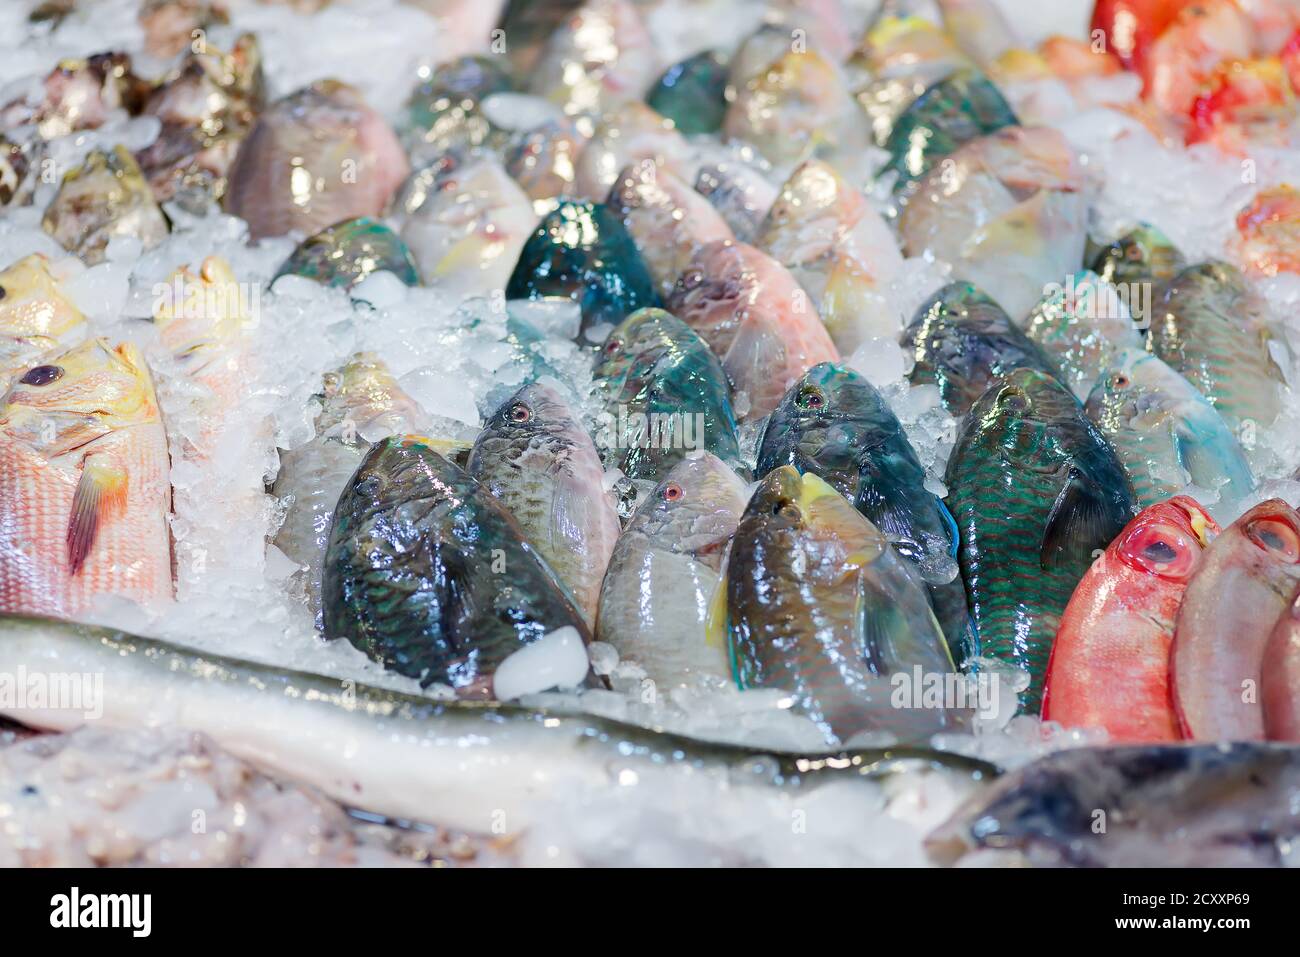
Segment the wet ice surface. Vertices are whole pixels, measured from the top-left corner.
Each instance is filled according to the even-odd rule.
[[[347,294],[299,277],[272,278],[300,236],[249,243],[243,221],[216,213],[199,218],[169,207],[174,232],[149,252],[128,240],[113,243],[106,263],[87,269],[66,255],[40,228],[40,213],[57,187],[43,183],[31,205],[0,216],[0,258],[5,264],[36,250],[60,260],[69,293],[90,317],[93,333],[140,342],[151,359],[172,447],[178,603],[150,610],[107,601],[94,616],[103,623],[222,653],[419,693],[416,682],[389,674],[348,644],[320,640],[293,564],[268,542],[289,504],[263,491],[279,470],[279,449],[298,449],[311,438],[321,376],[360,349],[377,352],[446,438],[473,439],[480,416],[523,380],[505,339],[507,306],[500,298],[459,301],[436,288],[409,289],[382,273]],[[10,744],[0,731],[0,759],[23,781],[48,781],[57,759],[78,769],[63,784],[85,812],[78,832],[71,818],[31,811],[0,818],[6,835],[13,824],[45,841],[34,851],[11,838],[0,850],[45,860],[130,862],[196,854],[212,862],[375,863],[392,849],[361,842],[337,807],[305,792],[278,786],[200,742],[162,735],[93,733]],[[510,853],[524,863],[924,863],[919,839],[953,809],[964,789],[945,776],[897,777],[878,787],[868,811],[861,792],[830,785],[801,806],[783,795],[741,805],[712,781],[663,773],[595,792],[557,792],[542,799],[547,823]],[[1225,255],[1237,211],[1264,186],[1300,180],[1300,152],[1261,151],[1247,183],[1239,161],[1206,148],[1165,148],[1129,116],[1095,105],[1056,122],[1084,157],[1098,189],[1094,231],[1111,236],[1144,219],[1162,228],[1192,260]],[[358,84],[371,104],[395,119],[419,68],[468,51],[426,12],[395,0],[335,4],[315,16],[281,5],[231,2],[233,25],[215,30],[211,41],[225,47],[238,31],[254,30],[262,43],[272,98],[327,75]],[[526,695],[523,703],[569,709],[758,748],[823,751],[822,735],[777,691],[740,691],[721,681],[674,688],[649,687],[640,668],[599,645],[591,652],[612,690]],[[147,319],[158,282],[214,253],[229,260],[239,281],[251,285],[258,309],[238,346],[247,357],[239,404],[220,408],[167,360]],[[30,39],[20,4],[5,4],[0,14],[0,87],[9,95],[43,76],[58,59],[114,49],[141,50],[136,0],[100,0],[90,13]],[[956,431],[934,388],[907,385],[908,357],[892,342],[880,339],[843,358],[882,390],[905,426],[937,495]],[[1098,743],[1098,735],[1014,716],[1007,702],[972,733],[943,735],[934,744],[1013,768],[1056,748]],[[1221,522],[1271,494],[1300,505],[1300,428],[1292,401],[1283,420],[1259,440],[1265,479],[1252,500],[1222,505]],[[658,5],[648,21],[667,63],[699,51],[692,18],[744,25],[744,0],[677,1]],[[184,836],[179,807],[195,808],[199,792],[219,819],[240,795],[250,799],[258,838],[223,857]],[[140,150],[158,135],[156,122],[122,115],[100,129],[61,137],[50,150],[61,166],[119,142]],[[537,353],[547,376],[572,391],[589,419],[597,412],[587,361],[561,332],[562,316]],[[1054,32],[1083,35],[1087,5],[1010,2],[1025,41]],[[949,278],[946,263],[910,258],[885,295],[902,318]],[[1300,280],[1288,275],[1257,283],[1294,352],[1300,355]],[[113,775],[131,780],[140,797],[107,815],[99,789]],[[735,156],[735,149],[706,136],[691,144],[700,165]],[[97,831],[101,819],[125,821],[129,840],[116,845]],[[294,830],[295,814],[327,825],[330,841]],[[139,55],[135,66],[143,75],[159,76],[168,64]],[[774,194],[789,169],[772,169],[754,162]],[[813,840],[790,840],[796,812],[806,817]],[[737,26],[734,36],[708,36],[712,45],[735,44],[749,31]],[[874,189],[872,196],[884,210],[886,190]],[[1014,689],[1019,676],[1005,674],[1004,689]],[[149,833],[169,820],[176,829]]]

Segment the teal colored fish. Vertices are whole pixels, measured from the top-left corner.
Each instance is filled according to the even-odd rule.
[[[417,158],[433,158],[454,149],[479,147],[487,141],[492,132],[492,126],[479,108],[482,101],[492,94],[511,91],[513,84],[508,72],[499,65],[497,57],[463,56],[436,66],[429,78],[416,86],[407,102],[404,138]]]
[[[1030,673],[1030,687],[1020,695],[1025,713],[1038,714],[1049,654],[1062,614],[1076,586],[1093,561],[1095,552],[1105,548],[1135,513],[1128,482],[1114,451],[1087,418],[1075,397],[1055,379],[1037,370],[1018,369],[992,384],[967,413],[947,470],[948,504],[961,532],[960,564],[983,655],[1011,664]]]
[[[566,296],[581,304],[583,331],[602,324],[616,325],[637,309],[660,304],[653,280],[635,244],[619,217],[603,203],[564,201],[546,217],[525,244],[505,290],[508,299]]]
[[[884,146],[892,157],[877,175],[892,171],[898,174],[893,191],[898,194],[930,170],[939,160],[967,142],[1006,126],[1019,124],[1014,111],[996,87],[980,72],[972,68],[957,71],[931,86],[905,109],[894,123]]]
[[[692,449],[706,449],[735,469],[740,461],[735,414],[732,408],[730,386],[719,361],[701,337],[682,321],[660,308],[639,309],[616,328],[605,343],[593,374],[605,402],[596,440],[608,466],[619,468],[628,478],[658,482]]]
[[[512,655],[563,627],[572,627],[584,643],[590,639],[581,614],[556,583],[553,573],[527,541],[514,517],[488,491],[418,438],[397,436],[375,444],[364,459],[335,507],[324,565],[321,599],[326,639],[344,638],[389,669],[429,684],[451,685],[461,697],[493,697],[495,671]],[[581,668],[571,683],[579,685],[590,678]]]
[[[783,465],[792,465],[801,472],[816,474],[843,495],[891,541],[927,586],[955,660],[962,661],[978,653],[956,560],[958,541],[956,524],[941,500],[925,487],[925,472],[903,428],[884,398],[864,376],[828,362],[810,368],[793,386],[769,418],[757,455],[757,474],[762,476]]]
[[[1185,379],[1157,357],[1140,349],[1128,349],[1117,355],[1101,375],[1086,403],[1087,414],[1114,448],[1128,476],[1137,506],[1142,509],[1182,491],[1190,483],[1205,489],[1216,489],[1227,500],[1239,500],[1256,488],[1246,456],[1228,425],[1200,393]]]
[[[674,122],[678,130],[685,134],[715,133],[721,128],[727,105],[725,97],[728,73],[727,63],[721,55],[714,51],[705,51],[671,66],[657,81],[647,96],[647,103],[660,114]]]
[[[280,268],[275,277],[290,275],[305,276],[332,287],[352,288],[374,273],[381,271],[389,271],[408,286],[420,286],[420,278],[415,261],[405,242],[384,223],[369,217],[360,217],[335,224],[304,240]]]
[[[736,531],[726,562],[725,590],[710,620],[711,637],[726,633],[736,684],[742,689],[761,687],[788,691],[799,709],[819,726],[829,742],[846,742],[861,733],[884,732],[910,742],[958,725],[959,714],[940,707],[926,708],[897,697],[900,684],[926,675],[942,677],[956,671],[920,578],[878,529],[821,478],[784,465],[768,474],[753,494]]]
[[[914,384],[936,384],[946,408],[955,416],[961,417],[994,380],[1018,368],[1031,368],[1055,377],[1057,373],[1055,365],[1045,352],[1019,329],[1000,306],[971,283],[955,282],[944,287],[922,306],[904,333],[903,349],[912,353],[914,364],[909,380]]]

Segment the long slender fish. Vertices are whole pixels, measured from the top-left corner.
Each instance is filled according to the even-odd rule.
[[[1300,579],[1300,514],[1280,499],[1267,500],[1246,512],[1215,540],[1189,584],[1179,612],[1171,656],[1174,701],[1184,735],[1199,740],[1261,740],[1264,736],[1264,721],[1260,701],[1261,662],[1275,624],[1281,618]]]
[[[991,385],[965,418],[944,480],[950,490],[947,502],[961,532],[960,564],[983,655],[1000,659],[1029,672],[1032,681],[1020,699],[1025,713],[1038,713],[1049,654],[1067,603],[1098,551],[1106,548],[1134,515],[1127,481],[1113,451],[1087,419],[1074,396],[1054,378],[1033,370],[1018,369]]]
[[[1284,866],[1287,850],[1300,835],[1300,818],[1293,813],[1292,797],[1300,786],[1300,748],[1257,744],[1149,745],[1071,749],[1057,752],[1006,775],[973,796],[926,841],[933,856],[941,862],[952,862],[978,848],[1020,851],[1033,864],[1132,867],[1205,867]]]
[[[1203,489],[1217,491],[1221,497],[1235,502],[1254,490],[1255,483],[1246,455],[1227,423],[1195,387],[1156,356],[1141,349],[1126,349],[1111,360],[1096,382],[1085,406],[1088,416],[1114,448],[1133,488],[1134,500],[1139,507],[1149,506],[1183,489],[1189,482]]]
[[[149,370],[133,344],[115,346],[96,338],[63,353],[47,356],[15,380],[0,405],[0,611],[75,616],[100,597],[111,595],[149,604],[172,596],[172,561],[167,519],[171,495],[167,442]]]
[[[923,749],[890,749],[804,756],[708,743],[588,715],[567,715],[492,703],[434,700],[327,677],[211,655],[119,632],[48,619],[5,617],[0,618],[0,673],[17,674],[19,669],[105,676],[100,722],[109,727],[181,727],[203,732],[228,751],[276,773],[305,781],[345,804],[396,819],[431,822],[468,832],[520,834],[537,820],[539,798],[573,786],[606,791],[616,782],[630,786],[620,772],[664,768],[698,779],[704,770],[717,775],[719,788],[804,791],[833,782],[863,782],[897,770],[952,770],[960,779],[982,781],[996,775],[996,768],[980,760]],[[34,727],[66,731],[86,723],[85,711],[10,707],[2,713]]]
[[[792,694],[796,706],[820,727],[828,742],[846,742],[863,732],[887,733],[907,742],[959,725],[959,712],[922,705],[919,687],[912,697],[899,697],[900,687],[920,675],[941,681],[956,670],[919,576],[892,548],[887,538],[832,487],[812,473],[802,475],[791,465],[771,471],[754,493],[742,517],[727,557],[726,585],[709,623],[712,634],[726,630],[735,680],[739,688],[779,688]]]
[[[1173,741],[1181,737],[1171,695],[1170,657],[1175,621],[1188,582],[1199,564],[1204,550],[1220,529],[1204,509],[1190,497],[1180,496],[1145,508],[1106,549],[1081,580],[1063,614],[1048,665],[1043,702],[1043,718],[1072,727],[1104,728],[1114,743]]]
[[[580,612],[566,596],[506,508],[483,487],[415,436],[389,438],[373,446],[341,497],[333,515],[322,581],[323,622],[326,639],[344,638],[390,669],[424,682],[450,685],[461,697],[513,697],[497,682],[501,668],[521,649],[547,640],[556,654],[550,671],[532,691],[582,684],[589,674],[587,655],[573,634],[585,644],[588,634]]]
[[[940,499],[925,487],[925,472],[898,419],[878,391],[861,374],[826,362],[812,368],[797,381],[770,417],[760,443],[756,472],[761,476],[784,464],[818,475],[853,503],[915,568],[928,589],[955,660],[962,661],[978,652],[956,560],[958,537],[955,522]]]
[[[717,588],[724,550],[735,531],[747,500],[747,486],[727,464],[707,452],[692,455],[678,462],[640,506],[616,544],[601,591],[596,637],[616,647],[622,657],[640,664],[650,679],[665,688],[691,681],[696,675],[731,676],[724,643],[707,640],[708,613]]]
[[[594,624],[602,581],[619,532],[619,518],[612,498],[603,488],[604,470],[593,441],[574,412],[555,390],[538,382],[522,388],[496,411],[476,440],[467,464],[468,473],[496,497],[517,520],[527,540],[557,575],[560,583],[590,624]]]

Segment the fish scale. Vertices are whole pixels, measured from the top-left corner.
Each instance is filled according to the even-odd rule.
[[[1050,375],[1020,368],[992,384],[970,409],[944,479],[950,490],[947,502],[961,533],[959,560],[983,656],[998,659],[1030,673],[1031,683],[1019,700],[1025,712],[1038,713],[1047,663],[1061,615],[1097,549],[1104,549],[1133,515],[1129,486],[1113,451],[1085,418],[1074,396]]]

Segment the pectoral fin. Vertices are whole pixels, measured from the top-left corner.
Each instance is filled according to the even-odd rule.
[[[85,459],[79,481],[74,495],[67,533],[67,553],[71,575],[78,574],[96,541],[100,528],[107,519],[125,508],[128,485],[127,474],[124,470],[93,455]]]
[[[1044,529],[1040,550],[1040,566],[1045,569],[1050,569],[1090,563],[1094,547],[1105,547],[1114,529],[1109,507],[1103,489],[1077,468],[1071,467],[1066,481],[1053,504]]]

